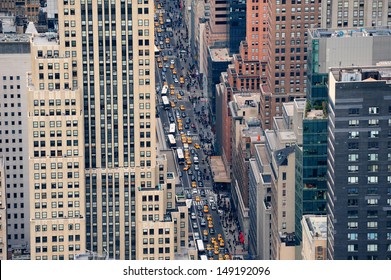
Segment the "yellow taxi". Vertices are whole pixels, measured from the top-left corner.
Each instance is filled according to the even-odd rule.
[[[208,213],[209,212],[209,208],[208,205],[204,205],[203,210],[204,213]]]
[[[222,238],[222,234],[220,233],[219,232],[217,239],[220,241]]]
[[[181,111],[185,111],[186,109],[184,105],[180,105],[180,109]]]
[[[196,196],[195,199],[196,202],[200,202],[201,200],[199,196]]]
[[[163,84],[164,86],[168,86],[168,84],[166,80]]]
[[[161,57],[159,56],[157,59],[157,60],[160,64],[162,61]]]
[[[188,159],[190,159],[190,154],[186,149],[185,153],[185,157],[186,161]]]
[[[157,32],[160,33],[162,32],[162,29],[161,28],[157,28]],[[156,22],[155,23],[156,25]]]
[[[190,159],[187,159],[186,163],[187,165],[191,165],[192,163]]]
[[[177,70],[174,68],[172,72],[174,76],[175,75],[177,74]]]
[[[171,64],[170,67],[170,69],[174,69],[175,68],[174,64]]]
[[[194,143],[194,148],[199,149],[200,149],[200,145],[198,143]]]
[[[190,167],[187,165],[183,168],[184,171],[188,171]]]
[[[178,126],[178,130],[181,131],[183,130],[183,127],[181,123],[179,123]]]
[[[180,100],[182,100],[182,96],[178,93],[177,95],[177,99]]]
[[[218,260],[224,260],[223,254],[219,254],[218,256]]]
[[[164,25],[164,21],[163,20],[159,20],[159,24],[162,25]]]
[[[213,228],[214,226],[212,221],[209,221],[208,224],[208,228]]]
[[[158,63],[158,67],[161,68],[163,67],[163,64],[162,63]]]
[[[211,244],[208,243],[206,246],[206,250],[209,251],[213,249],[211,245]]]
[[[187,143],[190,144],[192,144],[192,138],[190,137],[187,138]]]
[[[203,235],[208,236],[208,230],[204,229],[206,230],[203,230]]]
[[[174,89],[170,89],[170,94],[173,95],[175,94],[175,90]]]
[[[185,80],[184,81],[184,77],[181,76],[179,79],[180,84],[184,84]]]
[[[192,188],[196,188],[197,186],[196,182],[194,181],[193,180],[191,186],[192,184]]]
[[[225,254],[224,256],[224,260],[230,260],[231,259],[229,255],[230,254]]]
[[[215,246],[214,249],[214,254],[217,255],[219,254],[219,246]]]
[[[163,59],[164,62],[167,62],[168,58],[167,56],[164,56]]]
[[[176,105],[175,104],[173,101],[170,101],[171,108],[175,108]]]
[[[212,215],[210,214],[209,213],[206,217],[207,221],[212,221]],[[220,235],[221,235],[221,234],[220,233]]]
[[[220,241],[220,247],[224,247],[225,246],[224,241],[222,238]]]
[[[215,245],[216,245],[216,238],[214,237],[211,238],[211,243]]]
[[[186,143],[187,139],[186,136],[182,136],[181,139],[182,143]]]
[[[172,84],[170,84],[169,88],[171,89],[175,89],[175,86]]]

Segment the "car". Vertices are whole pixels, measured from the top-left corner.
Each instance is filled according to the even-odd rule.
[[[184,96],[184,91],[180,90],[179,89],[179,94],[182,96]]]
[[[212,221],[209,221],[208,224],[208,228],[213,228],[214,226]]]
[[[200,187],[204,187],[204,185],[202,181],[198,183],[199,188]]]
[[[193,227],[193,229],[198,229],[198,224],[194,222],[192,225]]]
[[[224,256],[224,260],[230,260],[231,258],[229,254],[225,254]]]
[[[199,196],[196,196],[195,199],[196,202],[200,202],[201,200]]]
[[[174,78],[174,83],[178,83],[179,82],[177,78]]]
[[[204,213],[208,213],[209,211],[209,206],[208,205],[204,205],[203,209]]]
[[[194,181],[193,180],[191,184],[192,188],[196,188],[197,187],[197,183]]]
[[[212,211],[213,210],[217,210],[216,204],[213,203],[211,206]]]
[[[180,100],[182,100],[182,96],[178,93],[177,95],[177,99]]]
[[[219,246],[215,246],[214,249],[214,254],[217,255],[219,254]]]
[[[206,249],[207,251],[211,251],[213,249],[211,245],[212,244],[207,243],[209,244],[206,244]]]
[[[203,217],[203,213],[204,212],[200,211],[199,210],[198,215],[201,219]]]
[[[208,221],[212,221],[212,216],[213,215],[209,214],[206,216],[207,220]]]
[[[200,169],[198,165],[195,165],[195,170],[198,171],[200,170],[198,169]]]
[[[194,148],[199,149],[200,149],[200,145],[198,143],[194,143]]]
[[[180,105],[180,109],[181,111],[185,111],[186,109],[184,105]]]
[[[196,181],[196,178],[193,174],[191,177],[191,181]]]
[[[225,245],[224,241],[222,238],[220,241],[220,247],[222,247],[222,249]]]
[[[191,214],[191,219],[194,220],[196,219],[196,215],[193,211]]]
[[[192,134],[190,133],[192,132],[188,131],[185,133],[189,136]]]
[[[219,254],[218,256],[218,260],[224,260],[224,258],[223,254]]]
[[[204,235],[203,234],[202,239],[204,242],[208,242],[208,236]]]
[[[213,258],[214,254],[213,247],[211,250],[207,251],[207,254],[210,260],[214,260],[214,256]]]
[[[187,116],[186,112],[182,112],[181,116],[182,118],[186,118]]]
[[[189,164],[188,166],[187,164],[183,169],[183,171],[188,171],[190,168]]]
[[[198,194],[198,190],[197,189],[193,189],[192,192],[192,194]]]
[[[203,235],[206,235],[207,237],[208,233],[209,235],[208,230],[204,229],[203,231]]]
[[[200,222],[200,226],[203,227],[207,226],[206,225],[206,223],[205,219],[202,218]],[[201,211],[200,213],[202,213]]]
[[[220,241],[222,239],[222,235],[220,232],[217,236],[217,240]]]
[[[209,231],[212,236],[213,234],[214,236],[215,232],[214,228],[209,228]]]
[[[205,197],[205,192],[206,191],[202,190],[200,192],[201,197]]]
[[[163,67],[163,64],[162,63],[158,63],[158,67],[161,68]]]
[[[187,193],[186,196],[187,199],[191,199],[192,197],[193,196],[189,193]]]
[[[176,120],[172,117],[169,118],[170,123],[174,123],[175,121]]]
[[[193,173],[191,169],[188,171],[188,175],[192,175]]]
[[[173,37],[173,32],[171,30],[169,33],[170,38],[171,37]]]
[[[165,68],[159,67],[162,68],[162,72],[166,72],[168,70]]]
[[[198,176],[197,179],[198,182],[202,181],[202,180],[201,176]]]
[[[185,124],[184,128],[185,126],[185,129],[189,129],[190,128],[188,124]],[[192,143],[187,143],[190,144]]]
[[[211,203],[211,204],[215,202],[213,197],[209,197],[209,203]]]
[[[213,246],[216,246],[217,242],[215,237],[211,237],[211,242]],[[209,231],[210,231],[210,230],[209,229]]]
[[[175,60],[173,59],[171,59],[170,63],[173,64],[175,64]]]

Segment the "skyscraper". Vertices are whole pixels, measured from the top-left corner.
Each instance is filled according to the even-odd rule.
[[[331,68],[329,78],[328,154],[327,179],[328,188],[327,199],[327,243],[327,258],[334,260],[359,259],[360,260],[391,259],[391,152],[390,129],[391,95],[390,84],[391,70],[389,66],[373,66],[370,67]]]
[[[6,216],[3,217],[3,226],[7,228],[7,239],[8,247],[4,250],[23,249],[27,249],[30,242],[29,233],[29,200],[28,173],[27,124],[26,120],[27,116],[27,85],[26,72],[31,70],[30,45],[30,36],[26,35],[8,35],[1,35],[0,52],[0,157],[3,157],[5,186],[6,190],[3,194],[6,199]],[[7,217],[7,223],[4,222]]]
[[[322,2],[322,28],[360,27],[379,26],[387,26],[391,25],[391,1],[387,0],[331,0]]]

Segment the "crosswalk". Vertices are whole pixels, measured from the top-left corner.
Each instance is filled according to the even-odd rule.
[[[212,190],[208,189],[203,190],[205,191],[205,197],[201,197],[200,195],[200,198],[201,200],[198,202],[194,200],[192,201],[192,205],[196,206],[200,205],[203,206],[205,204],[204,201],[205,200],[209,198],[211,196],[215,197],[215,193]],[[199,197],[199,194],[197,194],[198,195]]]
[[[200,139],[199,135],[190,135],[193,141],[194,144],[194,141],[199,141]],[[175,139],[178,141],[181,141],[181,137],[180,135],[176,135]],[[188,137],[187,134],[186,137]]]

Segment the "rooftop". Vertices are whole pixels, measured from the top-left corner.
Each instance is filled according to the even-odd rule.
[[[377,65],[378,66],[356,67],[331,68],[331,71],[336,81],[341,82],[369,82],[384,81],[391,84],[391,66],[388,62],[384,62]]]
[[[212,61],[219,62],[228,62],[232,60],[232,57],[229,56],[229,49],[227,48],[209,48],[210,58],[211,56]]]
[[[283,165],[287,165],[288,162],[287,161],[289,155],[295,151],[295,147],[293,146],[292,146],[279,150],[277,150],[274,154],[274,155],[276,162],[279,166]]]
[[[48,32],[46,33],[40,33],[32,38],[32,41],[34,45],[44,46],[49,45],[58,45],[57,37],[57,33],[52,33]]]
[[[386,26],[384,27],[380,27],[358,28],[349,28],[327,29],[309,29],[309,36],[312,38],[342,38],[357,37],[380,36],[391,36],[391,27]]]
[[[326,216],[306,215],[302,217],[304,218],[311,233],[313,238],[316,238],[323,239],[327,238],[327,218]]]
[[[242,137],[249,137],[251,138],[251,142],[264,142],[265,138],[263,135],[263,131],[261,127],[259,126],[249,126],[251,127],[246,127],[242,129]]]
[[[9,33],[7,34],[0,34],[0,43],[7,42],[29,42],[30,40],[30,35],[25,34],[21,34]]]
[[[211,156],[210,159],[210,164],[213,176],[213,180],[214,182],[229,183],[232,181],[226,171],[223,161],[221,156]]]

